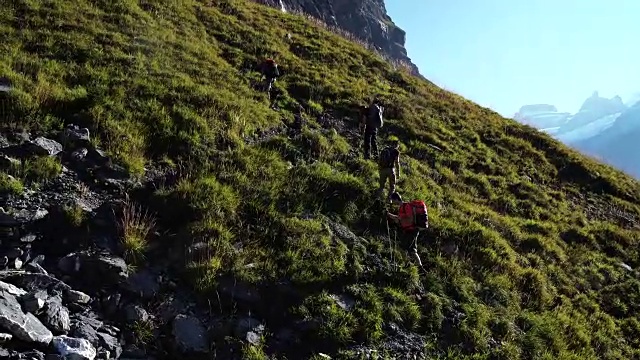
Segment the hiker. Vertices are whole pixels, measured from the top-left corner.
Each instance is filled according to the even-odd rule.
[[[421,268],[423,266],[417,251],[417,241],[421,230],[426,230],[428,227],[428,212],[424,201],[416,200],[404,203],[399,193],[395,192],[391,194],[390,199],[393,205],[398,207],[398,214],[395,215],[387,211],[387,216],[402,229],[402,233],[401,239],[405,243],[409,243],[408,239],[410,239],[410,250],[414,255]]]
[[[262,64],[260,69],[263,77],[264,77],[264,89],[268,94],[270,99],[271,95],[271,91],[276,79],[280,76],[280,74],[277,63],[272,59],[266,59]]]
[[[387,182],[389,183],[389,196],[396,192],[396,183],[397,179],[400,175],[400,166],[399,157],[400,153],[399,148],[399,140],[395,137],[391,137],[388,142],[390,144],[382,150],[378,159],[379,171],[379,188],[377,194],[378,196],[382,196],[384,192],[384,188]]]
[[[367,115],[361,116],[360,130],[364,130],[364,158],[368,160],[371,156],[371,151],[376,158],[378,154],[377,143],[377,135],[378,131],[383,125],[383,117],[382,119],[383,108],[378,97],[376,96],[371,103],[366,112]]]
[[[294,116],[294,120],[290,127],[289,128],[289,134],[290,136],[294,136],[301,133],[304,128],[305,124],[306,126],[306,121],[304,117],[304,107],[301,105],[297,105],[297,111],[295,115]]]

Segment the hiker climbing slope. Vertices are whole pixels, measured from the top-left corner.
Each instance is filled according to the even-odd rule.
[[[409,249],[415,257],[420,267],[422,267],[422,263],[417,251],[417,241],[421,231],[428,229],[428,213],[424,201],[420,200],[416,200],[404,203],[399,193],[395,192],[390,197],[393,205],[398,207],[398,211],[397,215],[387,212],[388,218],[401,227],[401,242],[405,244],[410,244]]]
[[[389,183],[389,196],[395,192],[397,179],[400,175],[400,166],[399,157],[400,153],[399,148],[399,140],[394,137],[389,138],[389,145],[381,151],[378,159],[379,171],[379,187],[377,194],[380,198],[384,193],[384,188],[387,182]]]
[[[263,88],[268,94],[271,99],[271,91],[276,79],[281,75],[278,68],[278,64],[272,59],[267,59],[261,64],[260,68],[262,75],[264,78],[264,84]]]
[[[364,158],[369,160],[372,151],[376,158],[378,154],[377,143],[377,138],[378,130],[383,127],[383,108],[379,98],[375,97],[368,108],[366,115],[362,116],[360,125],[361,129],[364,129]]]

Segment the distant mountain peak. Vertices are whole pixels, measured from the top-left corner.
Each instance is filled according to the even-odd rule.
[[[611,114],[624,111],[627,107],[623,102],[621,97],[617,95],[609,99],[599,96],[599,91],[594,91],[591,96],[584,101],[579,111],[579,112],[592,111],[605,114]]]

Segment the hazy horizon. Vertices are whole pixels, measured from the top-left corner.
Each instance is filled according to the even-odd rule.
[[[636,18],[640,11],[640,0],[592,0],[588,2],[573,0],[558,1],[536,0],[526,3],[507,2],[502,0],[420,0],[386,1],[387,9],[394,22],[407,32],[407,46],[408,54],[424,76],[439,85],[509,117],[513,116],[521,106],[531,104],[554,104],[560,112],[576,112],[584,100],[595,91],[607,99],[617,95],[626,100],[640,91],[640,69],[637,65],[640,52],[633,40],[640,38],[640,23]]]

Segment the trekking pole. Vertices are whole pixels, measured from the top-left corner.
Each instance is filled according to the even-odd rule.
[[[388,217],[386,220],[387,236],[387,238],[389,243],[390,259],[390,261],[393,265],[394,271],[396,268],[396,266],[393,251],[394,250],[392,244],[390,236],[390,231]]]

